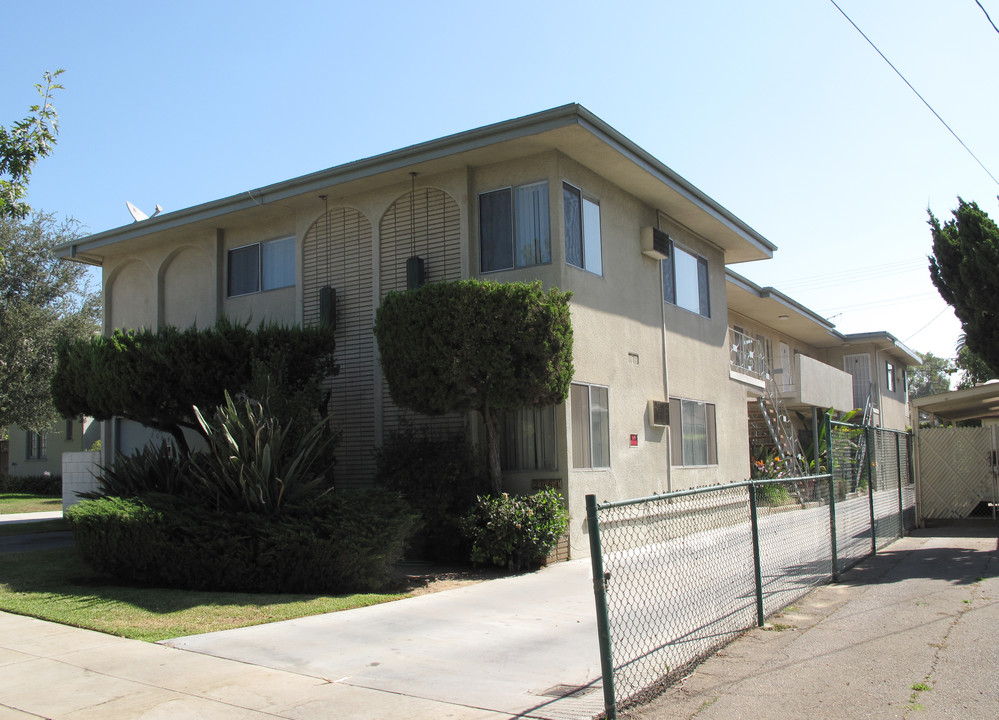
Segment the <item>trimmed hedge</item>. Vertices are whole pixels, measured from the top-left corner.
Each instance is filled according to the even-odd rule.
[[[48,475],[14,476],[0,474],[0,493],[22,493],[45,496],[60,497],[62,493],[62,480],[61,475]]]
[[[209,511],[172,496],[152,493],[133,498],[106,497],[82,501],[69,509],[67,514],[78,550],[94,569],[128,582],[190,589],[285,593],[337,593],[379,591],[392,583],[391,567],[401,556],[417,517],[399,494],[378,490],[344,492],[326,495],[306,505],[288,507],[279,515]]]

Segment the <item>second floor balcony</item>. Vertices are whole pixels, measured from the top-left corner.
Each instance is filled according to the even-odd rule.
[[[785,405],[792,408],[833,408],[844,412],[854,408],[852,375],[835,367],[799,353],[773,361],[771,343],[765,338],[752,336],[730,328],[730,377],[746,384],[763,389],[769,382],[774,384]]]

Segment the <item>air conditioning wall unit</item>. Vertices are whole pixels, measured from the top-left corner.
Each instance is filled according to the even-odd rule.
[[[657,260],[663,260],[668,259],[670,250],[671,240],[668,234],[654,227],[643,227],[641,230],[641,247],[642,253],[651,258]]]
[[[648,419],[650,427],[667,427],[670,423],[670,411],[668,401],[652,400],[648,400]]]

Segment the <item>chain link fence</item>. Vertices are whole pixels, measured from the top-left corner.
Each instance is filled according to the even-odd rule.
[[[824,450],[817,466],[824,474],[775,480],[758,480],[664,494],[648,498],[598,504],[594,496],[586,497],[602,668],[605,714],[614,719],[618,707],[642,702],[684,677],[695,665],[746,630],[795,601],[817,585],[838,577],[838,573],[899,537],[914,515],[910,463],[911,441],[905,433],[826,422]]]

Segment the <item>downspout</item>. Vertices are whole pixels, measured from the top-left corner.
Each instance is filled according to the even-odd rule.
[[[667,346],[665,301],[662,277],[662,260],[657,262],[661,301],[660,305],[661,309],[663,380],[663,398],[669,405],[668,378],[668,355]],[[671,462],[673,423],[679,419],[670,418],[664,455],[667,459],[666,466],[666,485],[665,492],[672,492],[671,471],[672,466]]]

